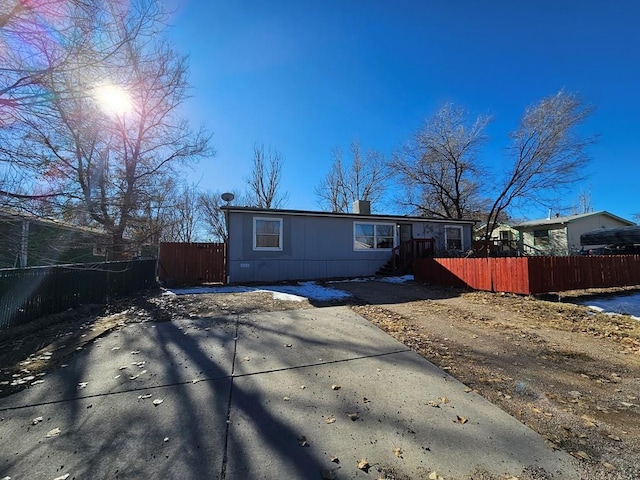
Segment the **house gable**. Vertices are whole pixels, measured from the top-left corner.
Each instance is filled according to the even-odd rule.
[[[634,225],[633,222],[605,211],[561,217],[555,217],[525,222],[514,226],[520,233],[520,239],[521,248],[526,254],[543,255],[567,255],[579,252],[581,247],[580,242],[580,235],[589,231],[605,228],[611,228]],[[543,231],[547,232],[548,241],[546,243],[541,240]]]

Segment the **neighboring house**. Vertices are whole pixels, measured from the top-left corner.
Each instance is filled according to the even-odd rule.
[[[585,233],[595,230],[622,227],[634,225],[635,223],[605,211],[588,213],[568,216],[557,216],[549,218],[524,222],[514,226],[520,233],[519,248],[526,255],[567,255],[579,253],[581,249],[580,236]]]
[[[391,259],[394,247],[418,242],[422,239],[432,239],[435,253],[453,251],[462,252],[471,248],[473,221],[432,219],[417,217],[369,214],[367,202],[356,202],[353,213],[336,213],[290,210],[273,210],[248,207],[224,206],[228,230],[227,263],[227,280],[232,283],[343,278],[373,275]]]
[[[498,224],[496,228],[493,230],[489,239],[489,246],[491,254],[496,255],[506,255],[504,256],[514,255],[517,253],[519,234],[518,230],[507,224]],[[474,242],[474,250],[483,249],[486,242],[484,237],[486,228],[486,224],[482,224],[474,229],[474,235],[476,242]]]
[[[85,263],[105,261],[110,237],[101,232],[87,228],[71,226],[60,222],[38,218],[34,216],[6,210],[0,210],[0,268],[17,268],[50,265],[66,263]]]

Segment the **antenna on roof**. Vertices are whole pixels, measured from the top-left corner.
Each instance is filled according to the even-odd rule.
[[[234,194],[229,192],[226,192],[221,195],[221,199],[227,203],[228,204],[232,201],[234,200],[235,196]]]

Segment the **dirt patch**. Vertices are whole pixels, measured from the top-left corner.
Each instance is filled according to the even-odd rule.
[[[613,316],[592,312],[584,307],[520,296],[430,288],[413,284],[405,285],[413,297],[407,301],[393,304],[394,290],[406,287],[372,282],[378,285],[343,284],[343,287],[366,303],[354,306],[354,310],[542,435],[552,448],[565,450],[580,461],[585,479],[623,479],[640,478],[638,461],[640,450],[640,322],[628,316]],[[397,296],[407,298],[406,290]]]

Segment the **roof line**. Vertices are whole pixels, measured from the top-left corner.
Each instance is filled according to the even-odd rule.
[[[379,214],[369,214],[347,213],[313,211],[280,209],[269,209],[254,207],[231,206],[226,205],[221,207],[221,209],[228,212],[257,213],[275,215],[308,216],[360,219],[374,219],[381,220],[385,219],[403,221],[427,221],[439,223],[454,223],[475,224],[476,220],[466,220],[426,217],[401,215]]]

